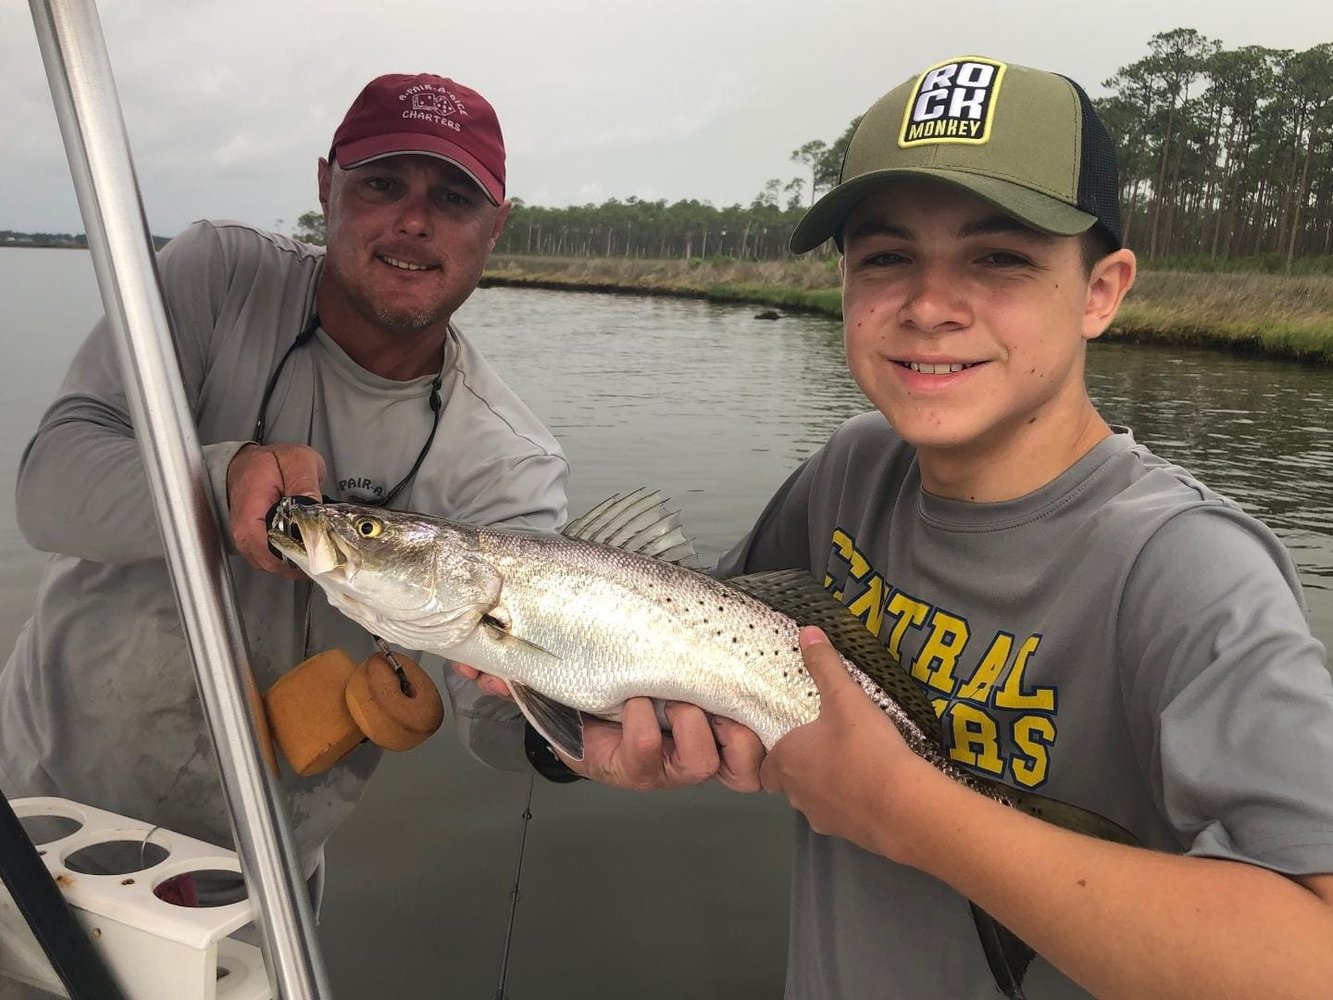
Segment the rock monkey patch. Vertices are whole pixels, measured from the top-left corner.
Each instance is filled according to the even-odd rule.
[[[905,148],[934,143],[958,143],[983,144],[989,141],[994,112],[1007,64],[978,57],[954,59],[931,67],[921,75],[909,98],[898,145]]]

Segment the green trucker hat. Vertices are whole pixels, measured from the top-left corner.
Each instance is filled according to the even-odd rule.
[[[1036,230],[1059,235],[1077,235],[1097,225],[1117,249],[1122,244],[1114,144],[1083,89],[1064,76],[977,56],[965,56],[938,63],[884,95],[864,114],[846,149],[838,184],[807,211],[789,241],[793,253],[803,253],[840,234],[841,226],[856,204],[887,180],[903,177],[926,177],[953,184],[977,196]]]

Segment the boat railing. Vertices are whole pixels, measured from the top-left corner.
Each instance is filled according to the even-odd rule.
[[[221,774],[240,864],[264,947],[265,961],[275,998],[315,998],[329,995],[306,883],[298,864],[262,708],[254,681],[196,431],[186,399],[114,80],[97,10],[92,0],[30,0],[30,5],[104,306],[118,349],[128,401],[203,706]]]

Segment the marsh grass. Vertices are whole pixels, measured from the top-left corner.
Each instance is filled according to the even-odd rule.
[[[1110,333],[1112,337],[1216,346],[1333,364],[1333,275],[1284,276],[1259,273],[1208,273],[1150,270],[1142,270]]]
[[[1148,269],[1143,270],[1107,336],[1116,339],[1207,346],[1333,364],[1333,274],[1287,276],[1251,271],[1228,273]],[[840,316],[840,299],[836,257],[757,262],[728,259],[659,260],[507,256],[493,258],[483,283],[595,291],[672,295],[773,306],[781,309]]]

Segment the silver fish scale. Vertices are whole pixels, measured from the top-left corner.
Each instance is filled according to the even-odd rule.
[[[770,750],[781,736],[819,716],[820,698],[799,651],[797,622],[753,597],[704,574],[611,547],[554,536],[513,535],[479,530],[480,553],[503,574],[501,601],[512,617],[511,632],[559,657],[559,661],[507,644],[491,666],[463,656],[471,665],[526,684],[562,703],[602,717],[617,718],[624,701],[633,695],[688,702],[748,726]],[[954,766],[945,756],[938,738],[924,733],[900,704],[868,675],[843,656],[844,665],[866,693],[884,711],[912,750],[955,779],[995,799],[999,789]]]
[[[502,574],[501,607],[509,614],[512,633],[558,657],[558,661],[493,637],[486,652],[499,658],[488,663],[459,651],[464,662],[535,688],[554,700],[591,713],[614,718],[626,698],[639,695],[690,702],[749,726],[769,747],[788,730],[818,716],[818,693],[800,658],[796,623],[757,600],[701,573],[610,547],[553,536],[529,536],[479,531],[480,554]]]

